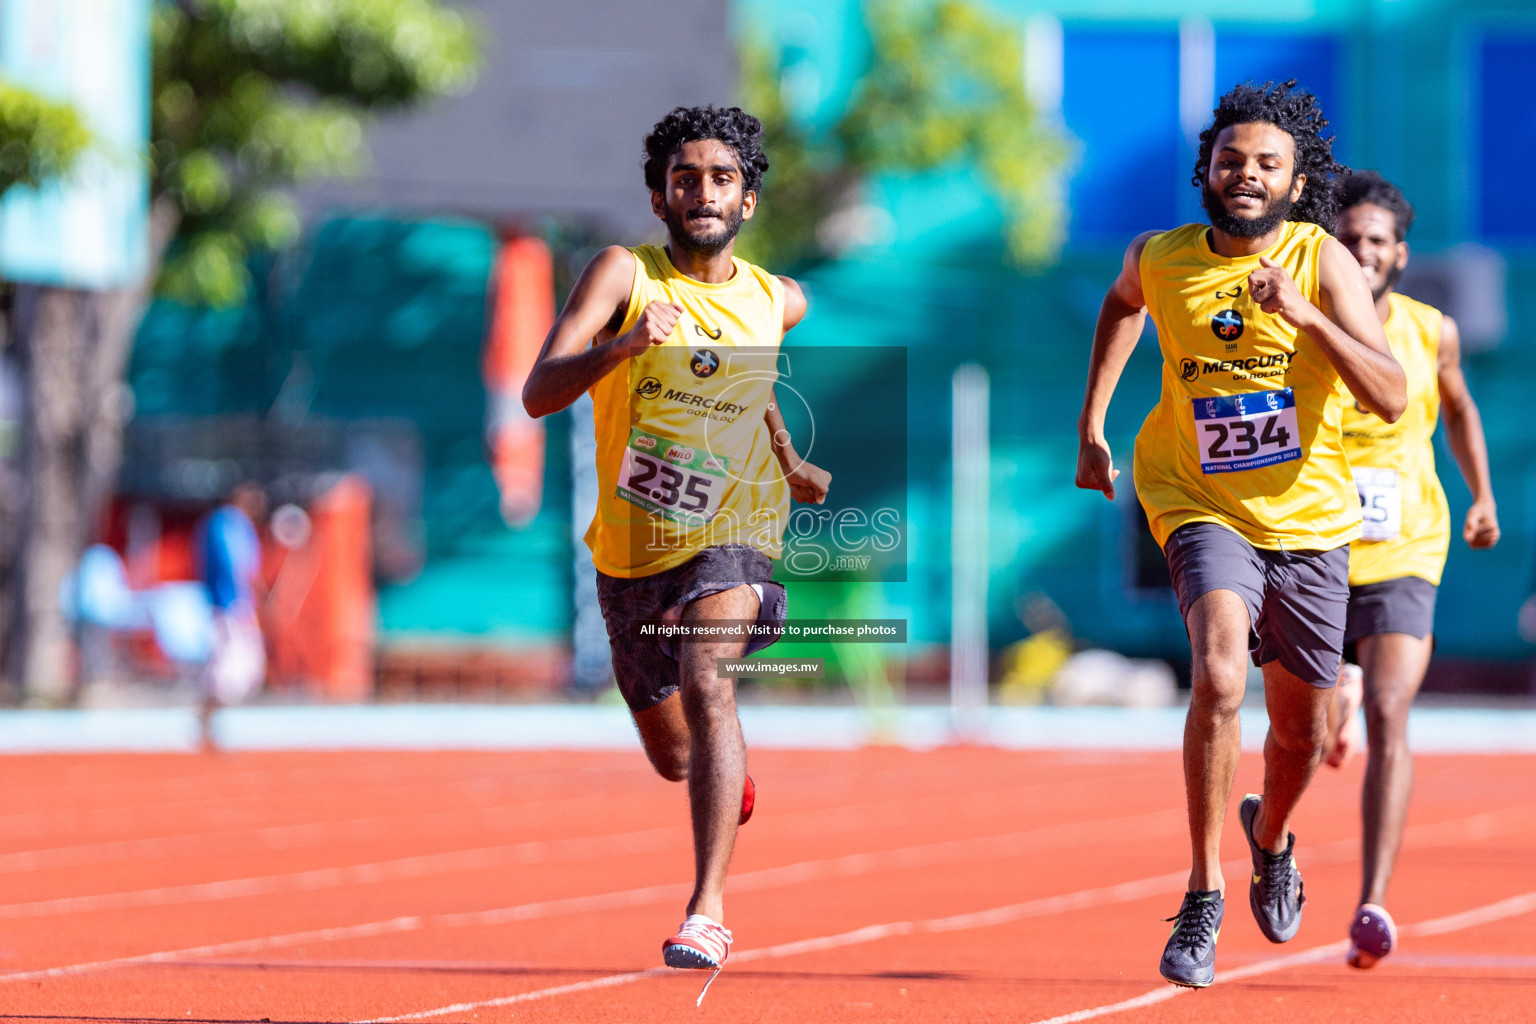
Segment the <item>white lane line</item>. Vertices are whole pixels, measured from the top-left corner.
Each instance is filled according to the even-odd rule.
[[[356,925],[311,930],[32,970],[0,974],[0,983],[63,977],[130,966],[258,952],[262,950],[366,937],[429,928],[482,927],[563,915],[633,907],[687,898],[692,883],[681,882],[640,887],[602,894],[565,898],[488,910],[426,916],[410,915]],[[993,859],[1037,851],[1101,844],[1104,834],[1119,835],[1130,830],[1154,831],[1160,827],[1177,827],[1182,821],[1182,812],[1170,809],[1113,819],[1066,823],[997,836],[939,842],[870,853],[862,853],[741,873],[730,878],[731,892],[757,891],[815,881],[970,860]]]
[[[375,884],[447,873],[487,869],[512,864],[528,864],[590,856],[659,851],[678,840],[677,828],[662,828],[615,835],[520,843],[407,857],[386,861],[219,881],[0,905],[0,920],[168,905],[266,895],[282,892],[308,892],[351,885]]]
[[[996,925],[1011,921],[1089,907],[1133,901],[1168,891],[1188,875],[1182,871],[1137,881],[1001,906],[981,911],[919,921],[896,922],[865,926],[851,931],[733,953],[729,961],[736,963],[787,957],[877,941],[892,937],[923,932],[948,932]],[[396,1016],[376,1018],[357,1024],[383,1024],[424,1019],[470,1010],[499,1006],[638,981],[648,977],[671,972],[665,967],[599,978],[480,1002],[458,1004]]]
[[[1459,913],[1401,927],[1398,932],[1405,936],[1423,936],[1443,934],[1526,914],[1536,909],[1536,892],[1531,892]],[[1264,960],[1217,974],[1216,984],[1228,983],[1321,961],[1342,957],[1348,952],[1349,940],[1339,941]],[[1163,1002],[1193,990],[1166,985],[1127,1000],[1074,1012],[1034,1022],[1034,1024],[1073,1024]]]
[[[570,772],[519,773],[516,786],[508,786],[503,776],[480,775],[423,781],[414,777],[412,789],[434,788],[451,797],[468,796],[474,803],[405,816],[377,815],[361,818],[221,829],[144,838],[112,840],[58,847],[0,852],[0,871],[25,871],[129,859],[158,858],[174,854],[191,856],[207,852],[210,843],[218,852],[242,852],[255,842],[276,849],[293,849],[345,839],[375,839],[404,827],[426,829],[438,819],[462,827],[466,818],[492,832],[503,822],[528,823],[527,807],[569,808],[569,799],[553,796],[542,788],[546,782],[571,781]],[[900,790],[902,798],[818,806],[779,816],[780,823],[831,818],[834,826],[859,813],[876,816],[885,808],[899,805],[908,810],[941,801],[952,806],[958,798],[950,791],[913,793],[909,773],[885,769],[864,778],[876,790]],[[1137,773],[1101,775],[968,791],[961,799],[964,803],[997,805],[1005,797],[1025,804],[1032,791],[1060,792],[1064,787],[1093,787],[1137,777]],[[167,804],[135,807],[110,807],[64,815],[57,810],[30,812],[23,816],[58,825],[92,814],[108,813],[140,826],[149,811],[177,805]],[[581,780],[635,774],[627,769],[591,767],[580,769]],[[218,799],[221,812],[228,812],[230,801],[254,798],[259,794],[243,789],[220,797],[204,796],[204,803]],[[9,841],[21,837],[17,816],[0,817],[0,836]],[[487,789],[497,797],[521,795],[516,802],[484,806]],[[307,794],[327,799],[351,793],[345,788]],[[793,775],[782,780],[788,785],[801,780]],[[531,804],[526,794],[529,789],[538,789]],[[377,789],[395,780],[378,779]]]
[[[433,834],[442,826],[464,828],[467,819],[480,833],[502,833],[531,824],[550,824],[550,816],[533,821],[529,808],[569,809],[568,798],[533,801],[524,800],[403,815],[376,815],[347,819],[236,828],[80,844],[0,853],[0,872],[15,873],[127,861],[249,853],[252,849],[288,851],[345,842],[362,842],[389,839],[402,833]],[[592,820],[559,822],[563,825],[590,825]]]
[[[1419,954],[1398,952],[1393,954],[1392,958],[1396,966],[1429,969],[1439,969],[1464,972],[1470,970],[1536,972],[1536,956],[1508,956],[1492,954]]]
[[[159,859],[175,855],[196,856],[217,845],[222,853],[248,852],[253,845],[285,851],[339,841],[379,839],[402,827],[431,831],[431,822],[439,820],[461,826],[468,811],[458,809],[401,819],[378,815],[339,822],[322,822],[117,841],[0,854],[0,872],[17,872],[83,865],[116,859]],[[823,835],[861,830],[897,807],[907,812],[923,805],[941,802],[953,809],[957,798],[949,792],[811,808],[778,816],[777,826],[792,830],[813,829]],[[474,808],[482,832],[505,832],[510,825],[527,826],[529,807],[568,806],[569,801],[547,800]],[[254,893],[178,886],[153,888],[159,895],[149,900],[153,904],[236,897]],[[972,790],[959,800],[962,805],[994,807],[1001,796],[1020,797],[1032,789],[1061,789],[1059,782]],[[116,893],[73,897],[56,897],[54,901],[34,901],[38,904],[57,902],[62,911],[100,909],[95,903],[71,904],[66,900],[133,899]],[[246,879],[225,879],[199,885],[214,886]],[[289,876],[258,876],[273,879],[307,874],[301,871]],[[587,836],[586,841],[599,841],[609,836]],[[30,916],[38,911],[22,911],[18,916]],[[577,838],[542,842],[583,841]],[[673,828],[685,836],[681,823]],[[6,914],[0,903],[0,919]]]
[[[0,905],[0,920],[192,903],[291,892],[309,892],[352,885],[376,884],[437,874],[488,869],[511,863],[525,864],[627,853],[662,851],[681,834],[677,826],[615,835],[530,842],[408,857],[388,861],[220,881]],[[927,864],[926,856],[950,854],[953,849],[980,844],[973,856],[1006,855],[1023,839],[1036,840],[1041,832],[1068,830],[1071,839],[1079,838],[1070,826],[1050,826],[1045,829],[980,840],[967,840],[909,848],[916,864]],[[1118,822],[1127,827],[1153,828],[1174,823],[1176,811],[1163,811]],[[733,888],[744,878],[750,884],[787,884],[776,875],[759,872],[733,878]],[[863,868],[862,856],[900,857],[900,850],[871,855],[854,855],[853,867]],[[769,871],[792,872],[804,870],[804,864]]]
[[[671,968],[663,967],[610,976],[486,1000],[456,1004],[436,1009],[394,1016],[374,1018],[355,1024],[396,1024],[400,1022],[429,1019],[450,1014],[535,1001],[562,995],[618,986],[651,977],[674,972]]]
[[[387,861],[199,883],[4,904],[0,904],[0,920],[129,909],[261,896],[285,892],[309,892],[351,885],[377,884],[441,873],[489,869],[505,863],[541,863],[557,857],[601,856],[663,849],[674,829],[663,828],[611,835],[535,841],[421,855]],[[1521,809],[1485,813],[1451,823],[1457,835],[1467,839],[1490,838],[1536,815],[1536,808]],[[307,845],[323,834],[324,825],[281,826],[251,834],[280,846]],[[848,812],[861,805],[811,810],[790,816],[799,820],[833,816],[834,820],[819,831],[845,831],[854,822]],[[103,845],[143,855],[167,855],[174,844],[151,839]],[[0,854],[0,870],[40,866],[29,862],[37,854],[70,852],[70,847],[59,850]],[[1411,826],[1406,839],[1419,843],[1443,828],[1442,824]],[[384,823],[388,820],[363,818],[355,823]],[[972,794],[986,800],[990,793]]]
[[[1188,876],[1183,870],[1144,879],[933,919],[872,925],[833,935],[795,941],[756,950],[742,950],[732,955],[734,963],[787,957],[918,933],[941,933],[991,926],[1033,917],[1135,901],[1178,890]],[[356,1024],[396,1024],[626,984],[668,972],[664,967],[594,979],[488,1000],[362,1021]],[[1484,838],[1508,826],[1525,815],[1486,811],[1469,817],[1415,826],[1409,829],[1419,844],[1464,841],[1469,836]],[[1528,900],[1536,907],[1535,893],[1427,923],[1400,928],[1400,935],[1433,934],[1432,927],[1450,930],[1524,912]],[[1232,980],[1345,954],[1347,941],[1298,952],[1223,973],[1222,980]],[[1044,1024],[1063,1024],[1161,1002],[1188,990],[1167,986],[1106,1008],[1077,1012]],[[1330,861],[1356,850],[1357,840],[1349,839],[1313,847],[1308,859]],[[1249,866],[1246,860],[1225,863],[1222,870],[1237,873]]]
[[[1536,893],[1527,893],[1465,912],[1414,925],[1404,926],[1399,932],[1412,936],[1437,935],[1524,914],[1536,909]]]
[[[93,788],[79,797],[93,801],[92,805],[15,812],[0,817],[0,834],[12,839],[72,827],[121,825],[141,827],[148,818],[180,808],[183,821],[198,819],[221,823],[229,820],[231,809],[243,814],[250,803],[265,803],[275,787],[289,802],[342,800],[352,803],[381,796],[397,803],[405,793],[421,791],[440,796],[443,790],[476,801],[478,786],[505,784],[505,776],[485,774],[424,779],[408,764],[363,766],[355,778],[313,789],[302,788],[313,773],[305,769],[257,770],[213,777],[205,773],[182,780],[195,785],[167,787],[160,800],[129,805]],[[152,781],[117,783],[110,788],[128,790],[136,797],[152,796],[161,783]],[[66,779],[69,793],[76,794],[88,785],[89,773],[79,773],[79,779]],[[531,777],[530,785],[561,778],[569,781],[569,773],[543,772]],[[191,795],[178,796],[183,789]]]
[[[983,927],[1078,907],[1141,898],[1137,891],[1156,882],[1168,882],[1164,877],[947,917],[873,925],[840,934],[802,940],[732,954],[731,962],[775,959],[872,942],[900,935],[946,932]],[[507,996],[355,1022],[359,1024],[397,1024],[617,986],[668,973],[665,967],[598,978]],[[1404,927],[1400,933],[1410,935],[1440,934],[1523,914],[1536,908],[1536,891],[1447,917]],[[1226,971],[1218,976],[1218,982],[1231,982],[1345,955],[1349,942],[1341,940]],[[1034,1024],[1070,1024],[1160,1003],[1191,990],[1167,985],[1128,1000],[1054,1017]],[[1100,898],[1097,904],[1088,898],[1092,893]],[[1175,880],[1185,877],[1180,871]]]
[[[594,911],[635,907],[685,897],[692,889],[690,883],[671,883],[473,912],[427,916],[408,915],[367,923],[303,931],[0,974],[0,983],[50,979],[143,965],[175,963],[319,943],[349,940],[436,927],[480,927]],[[1124,818],[1064,824],[994,837],[952,841],[794,864],[733,875],[728,885],[733,892],[760,890],[805,882],[848,877],[884,870],[918,867],[980,857],[998,857],[1098,841],[1088,830],[1108,830],[1115,835],[1156,827],[1180,812],[1165,810]],[[1094,905],[1090,894],[1110,895],[1122,890],[1148,895],[1179,891],[1186,873],[1180,872],[958,916],[955,920],[1004,914],[998,923],[1029,904],[1055,905],[1058,911]],[[1420,846],[1432,841],[1450,843],[1495,835],[1525,816],[1514,809],[1410,827],[1408,831]],[[1311,862],[1352,855],[1359,841],[1348,839],[1313,847],[1303,855]],[[1246,871],[1246,860],[1225,863],[1224,871]]]

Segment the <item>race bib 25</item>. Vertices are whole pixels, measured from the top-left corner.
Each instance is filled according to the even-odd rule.
[[[1401,533],[1402,505],[1398,472],[1392,468],[1352,467],[1352,473],[1362,505],[1362,540],[1381,541],[1395,539]]]

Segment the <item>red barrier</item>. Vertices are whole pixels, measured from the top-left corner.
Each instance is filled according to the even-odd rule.
[[[493,472],[498,485],[502,517],[510,526],[523,526],[537,514],[542,500],[545,432],[543,422],[527,416],[520,394],[554,319],[553,267],[550,251],[541,240],[531,237],[514,237],[503,241],[494,273],[494,293],[491,322],[483,362],[483,373],[487,390],[487,438]]]

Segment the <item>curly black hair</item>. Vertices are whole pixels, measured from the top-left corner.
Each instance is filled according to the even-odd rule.
[[[737,107],[720,109],[711,106],[676,107],[657,123],[645,140],[644,176],[647,187],[654,192],[663,189],[667,162],[684,143],[705,140],[719,140],[735,152],[743,174],[745,191],[759,192],[763,175],[770,164],[762,149],[764,133],[761,121]]]
[[[1291,209],[1287,219],[1317,224],[1332,233],[1339,206],[1339,182],[1350,170],[1335,159],[1332,152],[1334,135],[1322,133],[1330,125],[1313,94],[1297,88],[1297,80],[1291,79],[1282,83],[1266,82],[1261,87],[1249,82],[1237,86],[1222,97],[1213,113],[1213,122],[1199,135],[1200,145],[1192,181],[1197,188],[1205,188],[1215,140],[1222,130],[1235,124],[1268,123],[1289,134],[1295,142],[1295,174],[1304,174],[1307,180],[1301,196]]]
[[[1344,181],[1341,192],[1340,212],[1361,204],[1370,204],[1383,208],[1394,216],[1397,241],[1404,241],[1413,223],[1415,212],[1413,207],[1398,188],[1374,170],[1352,172]]]

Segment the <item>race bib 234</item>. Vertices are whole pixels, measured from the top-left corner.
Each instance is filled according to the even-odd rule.
[[[1200,455],[1202,472],[1206,474],[1246,471],[1302,458],[1293,388],[1193,399],[1195,439]]]

